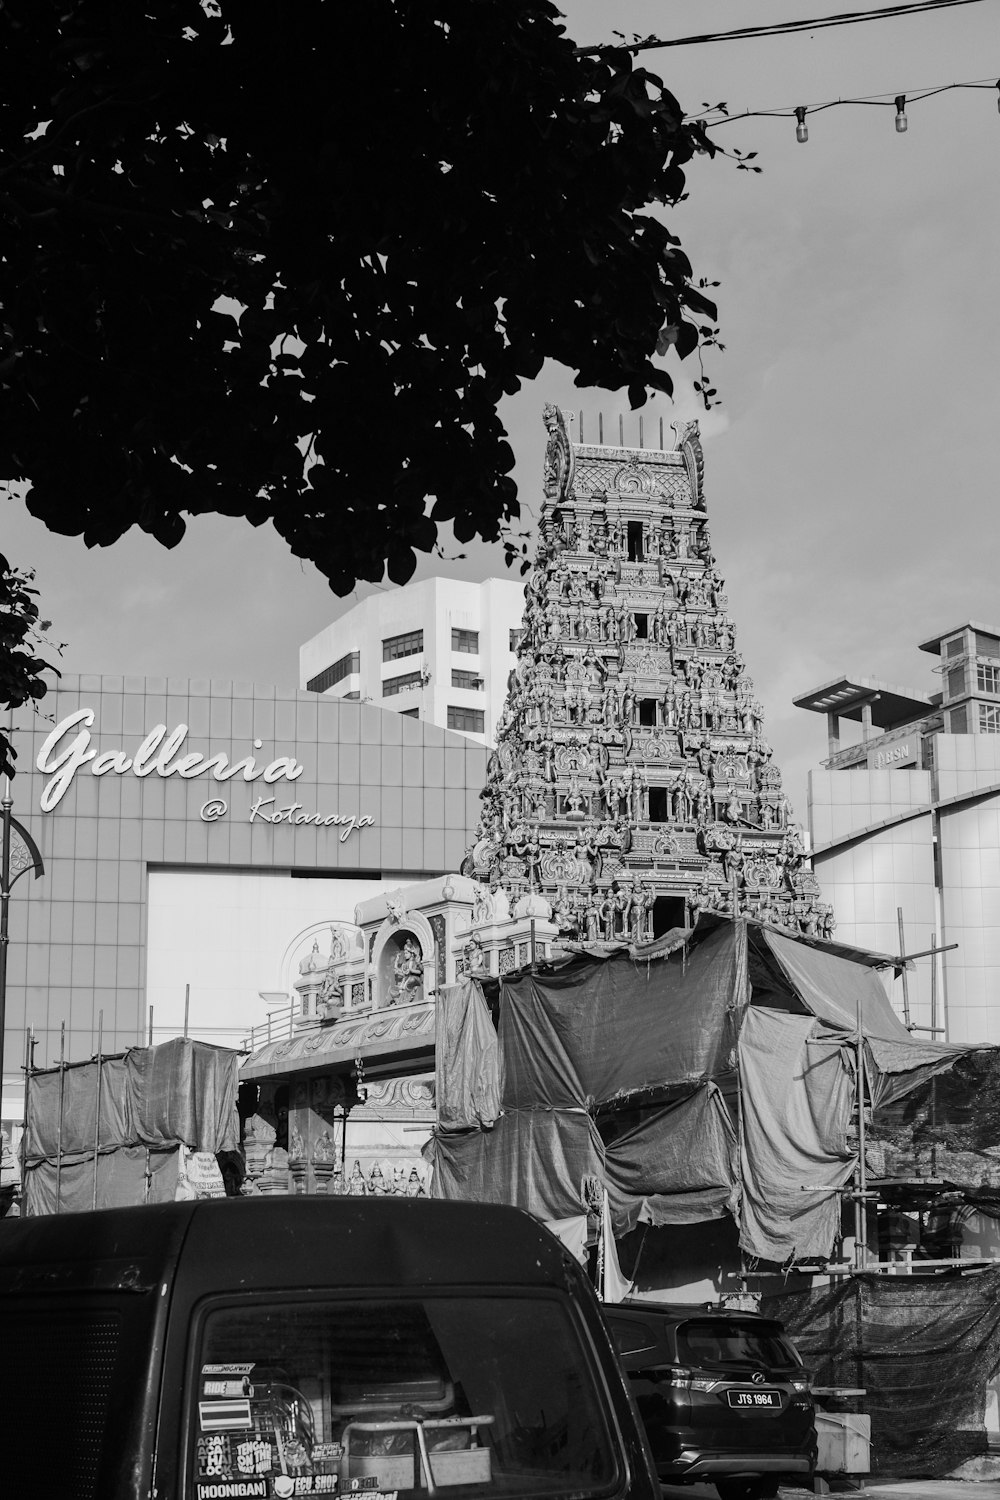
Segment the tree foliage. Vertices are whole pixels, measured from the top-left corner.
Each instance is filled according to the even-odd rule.
[[[34,573],[13,568],[4,556],[0,554],[0,704],[13,709],[42,698],[47,688],[41,673],[55,668],[36,653],[51,645],[45,635],[50,622],[41,620],[36,602],[37,590],[33,587]],[[15,754],[6,730],[0,728],[0,774],[13,775]]]
[[[578,384],[627,389],[633,406],[672,383],[652,358],[662,328],[683,356],[699,343],[698,319],[713,316],[676,238],[646,208],[678,200],[692,151],[712,148],[669,93],[622,50],[578,56],[549,0],[369,0],[349,16],[332,0],[299,0],[282,8],[256,0],[9,0],[2,9],[6,83],[0,102],[0,202],[4,216],[0,269],[5,345],[0,363],[0,476],[29,481],[28,507],[53,530],[108,545],[135,523],[170,547],[184,532],[183,513],[216,512],[274,524],[295,554],[312,560],[341,594],[361,579],[405,581],[446,521],[460,540],[500,538],[517,511],[511,453],[497,405],[552,357],[576,371]]]
[[[714,148],[662,84],[621,50],[579,56],[550,0],[368,0],[348,15],[334,0],[142,0],[4,0],[0,22],[6,68],[0,104],[0,478],[26,482],[28,508],[52,530],[106,546],[136,524],[170,547],[184,534],[184,515],[213,512],[274,525],[296,555],[312,560],[340,595],[361,579],[405,582],[447,522],[459,540],[503,541],[511,561],[518,502],[498,403],[552,358],[575,370],[578,384],[627,389],[633,407],[672,382],[653,356],[673,345],[683,357],[715,333],[702,320],[715,317],[676,238],[648,208],[678,201],[691,153]]]

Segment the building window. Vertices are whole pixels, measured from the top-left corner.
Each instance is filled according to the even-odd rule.
[[[1000,706],[979,704],[979,732],[986,734],[1000,734]]]
[[[420,715],[420,711],[419,708],[408,708],[400,711],[400,716],[409,717],[419,719]]]
[[[952,710],[949,716],[949,729],[952,734],[964,734],[969,732],[967,714],[967,706],[963,705],[961,708]]]
[[[945,648],[945,653],[947,657],[954,657],[963,654],[964,648],[964,637],[960,636],[948,642]]]
[[[975,649],[977,654],[992,657],[1000,657],[1000,638],[977,631],[975,635]]]
[[[479,654],[479,632],[470,630],[452,628],[451,635],[451,647],[453,652],[469,654]]]
[[[451,685],[455,688],[474,691],[481,691],[484,686],[484,679],[475,672],[464,670],[452,669],[451,678]]]
[[[639,699],[639,725],[651,727],[657,724],[657,699]]]
[[[485,733],[485,712],[481,710],[453,706],[449,706],[447,710],[447,725],[448,729],[481,734]]]
[[[639,521],[628,521],[627,526],[627,537],[628,557],[629,561],[638,562],[644,561],[643,531],[643,523]]]
[[[1000,694],[1000,668],[983,663],[977,663],[977,691],[993,694]]]
[[[384,680],[382,684],[382,697],[389,697],[422,685],[423,679],[421,672],[412,672]]]
[[[356,651],[345,655],[336,662],[314,677],[308,680],[306,685],[307,691],[323,692],[345,678],[360,671],[360,653]]]
[[[408,656],[421,653],[423,649],[423,633],[422,629],[383,639],[383,662],[393,661]]]
[[[523,628],[509,629],[509,651],[516,652],[521,639],[524,633]]]
[[[964,667],[957,667],[948,672],[946,676],[946,691],[949,698],[961,696],[965,690],[965,672]]]
[[[643,640],[648,639],[648,615],[645,613],[637,612],[634,616],[636,628],[636,638]]]

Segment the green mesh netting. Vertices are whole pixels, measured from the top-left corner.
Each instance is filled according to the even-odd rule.
[[[846,1278],[826,1288],[764,1299],[763,1312],[782,1319],[819,1385],[865,1388],[858,1407],[872,1418],[872,1472],[886,1477],[940,1477],[988,1447],[983,1416],[987,1385],[1000,1367],[1000,1269],[896,1278],[871,1274]]]

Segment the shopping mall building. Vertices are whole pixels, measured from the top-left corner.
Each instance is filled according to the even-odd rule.
[[[16,721],[17,774],[12,783],[13,813],[42,855],[44,876],[18,880],[11,899],[2,1117],[19,1118],[27,1026],[34,1030],[36,1066],[88,1058],[95,1050],[118,1051],[149,1038],[159,1041],[182,1032],[186,1013],[192,1037],[236,1046],[292,995],[302,959],[317,941],[325,953],[332,921],[353,922],[357,902],[397,886],[458,869],[478,817],[487,756],[484,745],[425,720],[359,701],[244,682],[67,674],[49,691],[36,717],[23,710]]]

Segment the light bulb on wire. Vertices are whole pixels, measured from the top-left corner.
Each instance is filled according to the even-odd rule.
[[[804,120],[808,109],[804,106],[797,106],[794,111],[797,123],[796,126],[796,140],[800,143],[804,143],[808,141],[809,132]]]
[[[908,127],[908,122],[905,110],[905,95],[900,95],[895,97],[895,106],[896,110],[895,121],[895,128],[896,132],[901,134],[906,132]]]

